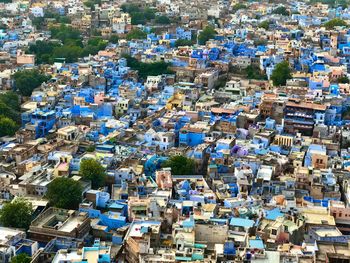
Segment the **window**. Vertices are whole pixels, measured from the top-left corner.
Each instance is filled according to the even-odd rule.
[[[277,235],[277,229],[272,229],[271,231],[271,235]]]

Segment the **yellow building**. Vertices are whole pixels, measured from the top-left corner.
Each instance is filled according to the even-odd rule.
[[[182,107],[183,101],[184,99],[184,95],[179,93],[175,93],[173,96],[171,96],[166,105],[166,107],[169,111],[170,110],[174,109],[178,107]]]

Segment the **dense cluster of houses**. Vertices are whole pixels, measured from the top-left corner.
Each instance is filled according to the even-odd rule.
[[[185,0],[127,1],[139,8],[152,8],[158,16],[168,16],[170,23],[160,25],[152,21],[141,25],[133,25],[131,14],[123,9],[121,1],[90,1],[91,7],[79,0],[30,1],[20,0],[0,1],[0,93],[17,90],[13,75],[18,71],[36,69],[52,78],[35,89],[30,96],[21,96],[20,127],[16,133],[0,138],[0,207],[19,198],[25,198],[33,206],[33,219],[28,230],[0,226],[0,262],[9,263],[14,256],[25,253],[35,262],[79,262],[83,263],[130,262],[350,262],[350,98],[350,31],[348,26],[324,27],[325,23],[334,19],[349,22],[350,9],[340,5],[313,1],[309,3],[294,1],[189,1]],[[37,41],[54,41],[47,25],[55,22],[47,13],[70,18],[69,27],[80,30],[85,41],[90,38],[89,32],[98,31],[101,38],[108,40],[111,35],[119,35],[116,43],[109,42],[105,49],[81,58],[76,63],[66,63],[67,58],[58,58],[50,64],[37,64],[36,55],[27,51]],[[69,177],[81,183],[83,191],[79,209],[71,210],[53,207],[45,197],[49,186],[58,177]],[[86,159],[95,159],[105,168],[107,176],[105,187],[93,189],[91,183],[80,175],[80,163]],[[176,174],[163,164],[174,156],[184,156],[195,164],[192,174]],[[130,57],[145,65],[155,63],[168,67],[168,72],[158,75],[148,74],[130,65]],[[274,85],[273,76],[277,66],[284,61],[288,62],[290,74],[284,85]],[[201,44],[200,37],[208,26],[215,28],[215,34]],[[146,33],[144,38],[126,39],[127,34],[136,28]],[[43,30],[33,22],[42,17]],[[287,16],[276,11],[285,8]],[[251,77],[248,71],[253,71],[257,77]]]

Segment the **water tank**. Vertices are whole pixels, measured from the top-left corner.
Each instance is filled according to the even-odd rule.
[[[246,218],[248,214],[248,209],[244,207],[240,207],[238,210],[239,213],[241,218]]]
[[[97,202],[97,206],[100,207],[104,207],[102,208],[106,207],[106,203],[108,202],[110,198],[110,194],[106,192],[99,192],[97,200],[98,200]]]

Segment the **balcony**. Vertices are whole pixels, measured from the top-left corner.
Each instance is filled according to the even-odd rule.
[[[314,125],[314,121],[312,120],[313,121],[309,120],[306,120],[302,118],[285,118],[285,121],[288,122],[292,122],[296,124],[309,125]]]

